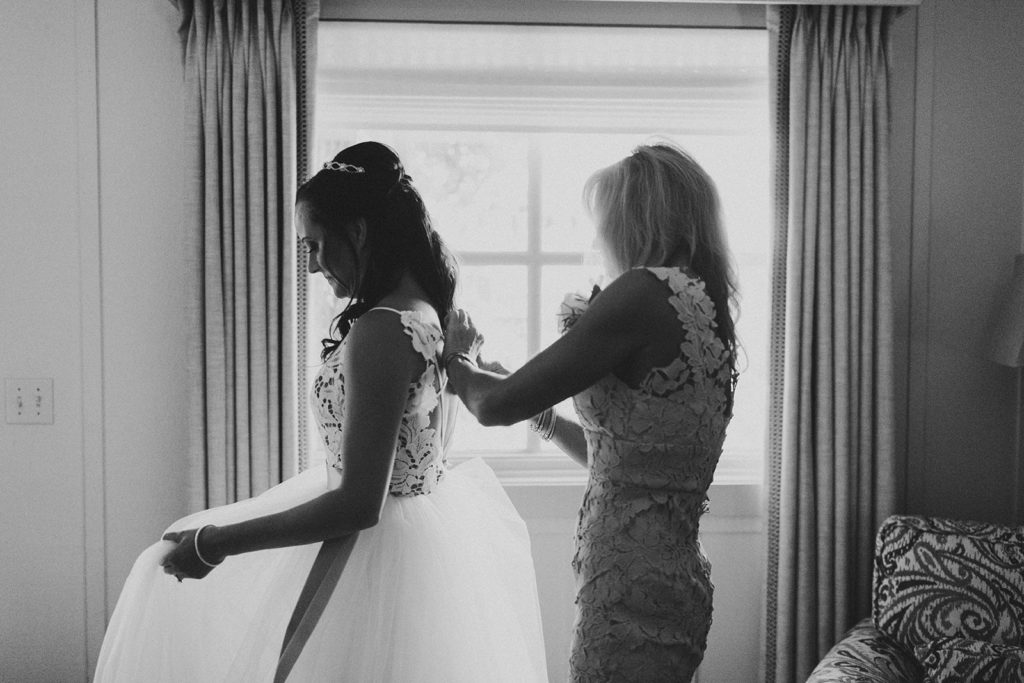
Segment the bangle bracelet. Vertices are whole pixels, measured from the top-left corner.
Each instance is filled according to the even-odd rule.
[[[453,360],[461,358],[471,365],[476,365],[473,359],[466,353],[461,351],[459,352],[451,352],[445,355],[442,360],[442,366],[447,373],[448,367]]]
[[[552,408],[548,408],[537,415],[530,419],[529,425],[530,429],[539,435],[542,440],[547,441],[551,440],[555,431],[556,419],[556,414]]]
[[[199,528],[194,535],[194,550],[197,557],[202,563],[209,567],[215,567],[223,562],[223,558],[216,563],[212,563],[206,560],[199,551],[199,537],[201,532],[208,527],[213,525],[208,524]]]
[[[549,419],[545,431],[539,434],[542,439],[546,441],[550,441],[554,435],[557,419],[557,415],[553,409],[549,408],[548,411]]]

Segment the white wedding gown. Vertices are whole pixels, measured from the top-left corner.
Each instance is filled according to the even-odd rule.
[[[103,642],[94,682],[252,682],[282,680],[297,682],[396,683],[533,683],[547,679],[535,578],[526,527],[488,466],[479,459],[448,469],[444,457],[457,398],[443,391],[445,379],[439,365],[442,331],[415,311],[396,311],[413,347],[426,361],[425,373],[411,387],[401,429],[389,494],[379,524],[358,534],[353,545],[335,541],[230,556],[204,579],[178,582],[163,572],[159,562],[173,544],[160,540],[140,554],[124,586]],[[304,472],[254,498],[193,514],[176,522],[169,530],[193,528],[203,524],[226,524],[290,508],[337,485],[339,474],[331,462]],[[330,452],[337,453],[344,407],[343,344],[317,373],[311,395],[320,433]],[[323,610],[318,620],[308,613],[295,630],[309,636],[302,648],[288,650],[291,668],[278,671],[285,635],[318,554],[340,575],[335,583],[324,580],[311,601]]]

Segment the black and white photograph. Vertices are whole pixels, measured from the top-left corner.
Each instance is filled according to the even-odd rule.
[[[1024,683],[1024,1],[1017,0],[49,0],[0,0],[0,379],[0,683]]]

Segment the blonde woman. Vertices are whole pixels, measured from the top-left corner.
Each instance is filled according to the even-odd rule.
[[[531,426],[590,471],[579,517],[573,566],[577,581],[576,615],[570,665],[572,681],[689,681],[703,657],[712,614],[711,566],[701,547],[697,529],[732,412],[735,379],[736,340],[730,307],[735,291],[715,185],[692,157],[670,144],[639,146],[630,156],[592,175],[584,190],[612,282],[590,297],[568,296],[560,312],[561,338],[511,375],[489,372],[476,364],[482,340],[465,311],[455,310],[447,317],[444,359],[449,379],[467,407],[483,425],[506,425],[530,418]],[[554,413],[551,406],[572,395],[579,422]]]

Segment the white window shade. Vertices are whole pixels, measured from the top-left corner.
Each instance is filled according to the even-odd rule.
[[[319,124],[328,129],[372,123],[377,127],[473,128],[495,130],[693,131],[707,134],[730,133],[763,128],[762,111],[750,105],[765,100],[767,87],[764,71],[767,47],[762,31],[751,31],[750,40],[736,41],[736,29],[660,29],[625,27],[592,27],[359,23],[329,22],[321,25],[317,88]],[[402,50],[387,49],[402,44]]]

